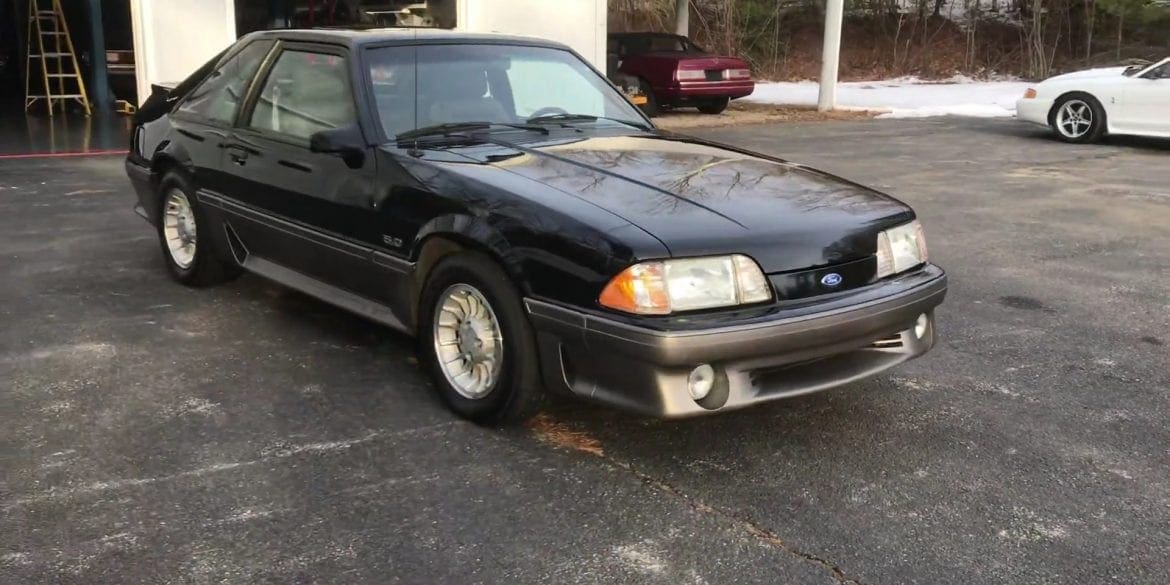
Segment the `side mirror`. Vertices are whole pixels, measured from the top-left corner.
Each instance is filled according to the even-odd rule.
[[[360,129],[356,124],[318,132],[310,135],[310,152],[339,155],[349,168],[356,169],[364,165],[366,144]]]

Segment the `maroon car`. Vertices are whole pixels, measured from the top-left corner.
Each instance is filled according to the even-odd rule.
[[[717,114],[725,110],[730,100],[750,95],[755,89],[748,64],[740,58],[710,55],[685,37],[664,33],[620,33],[609,35],[608,46],[611,61],[616,58],[618,72],[637,78],[642,92],[649,99],[642,107],[650,115],[655,115],[661,106],[695,106],[704,113]]]

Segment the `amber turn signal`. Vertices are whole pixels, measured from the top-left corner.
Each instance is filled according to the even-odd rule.
[[[664,275],[664,265],[660,262],[648,262],[631,266],[612,279],[604,289],[599,298],[599,303],[603,306],[631,313],[650,314],[670,314],[671,306]]]
[[[1024,99],[1033,99],[1037,97],[1037,91],[1033,88],[1028,88],[1025,92]]]

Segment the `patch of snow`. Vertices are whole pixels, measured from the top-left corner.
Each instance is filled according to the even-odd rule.
[[[614,554],[626,565],[641,572],[653,574],[663,574],[666,569],[666,563],[652,550],[644,544],[625,545],[614,548]]]
[[[31,563],[28,553],[20,552],[11,552],[0,555],[0,566],[22,566],[31,564]]]
[[[963,76],[956,76],[942,82],[926,81],[911,77],[876,81],[846,82],[838,84],[837,97],[838,106],[851,109],[866,109],[885,112],[878,117],[889,118],[913,118],[948,115],[979,117],[1010,117],[1015,115],[1015,103],[1031,84],[1019,81],[974,81]],[[762,82],[757,84],[754,93],[742,100],[755,103],[816,106],[820,85],[814,81],[797,82]]]
[[[192,397],[185,399],[181,404],[168,406],[164,410],[164,414],[169,417],[183,416],[188,414],[207,417],[217,416],[222,413],[222,409],[219,404],[201,397]]]

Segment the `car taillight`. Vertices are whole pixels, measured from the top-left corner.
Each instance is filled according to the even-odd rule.
[[[750,69],[728,69],[726,75],[728,79],[751,79],[751,74]]]
[[[706,79],[706,73],[702,70],[677,70],[675,73],[675,78],[679,81],[701,81]]]

